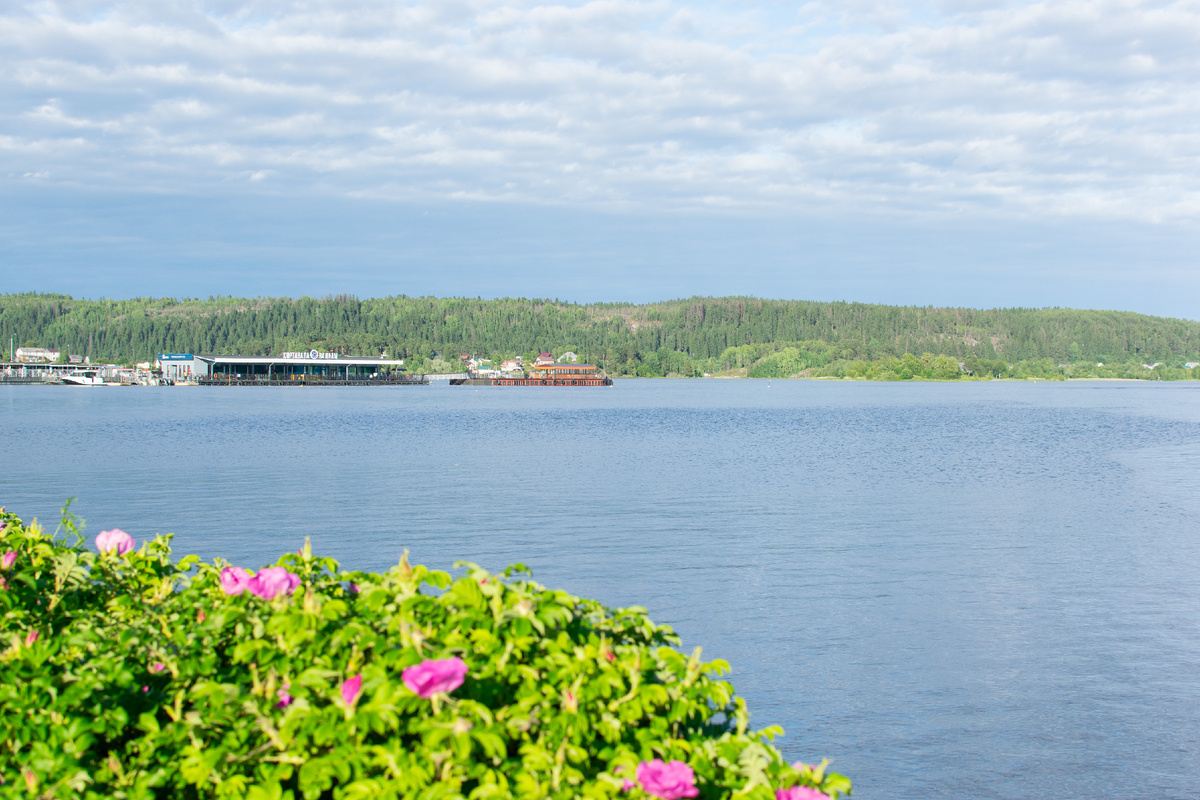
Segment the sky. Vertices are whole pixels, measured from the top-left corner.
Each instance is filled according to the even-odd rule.
[[[766,297],[936,305],[1112,308],[1200,320],[1200,2],[885,2],[462,1],[411,3],[368,0],[80,2],[0,4],[0,291],[57,291],[83,297],[334,294],[496,296],[643,302],[696,295],[748,294]]]

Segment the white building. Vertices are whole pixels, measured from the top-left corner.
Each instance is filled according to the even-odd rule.
[[[172,381],[182,381],[191,380],[196,374],[196,362],[193,354],[179,353],[172,354],[157,354],[157,366],[162,371],[162,379]]]
[[[36,347],[18,347],[15,352],[15,357],[18,362],[28,363],[53,362],[59,358],[60,354],[60,350]]]

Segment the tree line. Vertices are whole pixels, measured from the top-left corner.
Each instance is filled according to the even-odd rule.
[[[763,299],[748,297],[699,297],[641,305],[614,303],[577,304],[545,299],[505,298],[496,300],[398,296],[363,300],[347,294],[322,298],[193,298],[77,299],[65,294],[0,294],[0,336],[20,345],[60,348],[99,361],[151,361],[158,352],[180,352],[261,355],[312,348],[359,355],[389,354],[419,368],[437,358],[453,362],[462,353],[499,358],[570,350],[618,375],[692,375],[750,368],[765,358],[770,363],[756,372],[794,374],[839,363],[873,363],[910,356],[944,356],[951,362],[1048,363],[1058,365],[1161,363],[1172,369],[1200,359],[1200,322],[1115,311],[1064,309],[971,309]]]

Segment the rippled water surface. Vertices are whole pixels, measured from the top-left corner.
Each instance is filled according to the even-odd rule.
[[[463,558],[491,568],[522,560],[542,582],[617,605],[641,604],[708,656],[728,659],[758,725],[781,724],[788,732],[779,744],[793,758],[831,758],[864,798],[1195,798],[1200,774],[1200,385],[1089,383],[881,384],[804,381],[641,381],[600,389],[421,387],[383,388],[112,388],[0,387],[4,424],[0,501],[23,516],[52,523],[69,495],[92,533],[117,525],[139,537],[174,531],[177,550],[258,566],[311,537],[316,547],[356,568],[385,569],[408,547],[415,559],[442,569]]]

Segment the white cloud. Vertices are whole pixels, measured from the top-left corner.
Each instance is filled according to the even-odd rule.
[[[926,7],[874,0],[802,6],[615,0],[556,4],[495,0],[425,3],[315,0],[304,4],[260,2],[33,2],[0,15],[0,174],[137,190],[331,193],[357,197],[456,198],[635,208],[818,209],[932,215],[967,212],[1035,218],[1047,215],[1195,222],[1200,208],[1200,2],[1067,1],[1030,3],[941,2]]]

